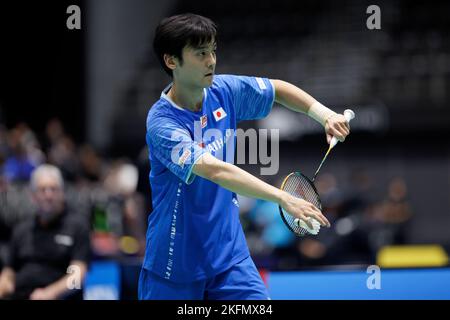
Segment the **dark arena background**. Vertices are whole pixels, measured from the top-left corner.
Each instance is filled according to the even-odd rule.
[[[207,16],[219,25],[216,74],[242,74],[285,80],[303,89],[325,105],[339,112],[351,107],[356,113],[348,138],[333,149],[316,181],[325,216],[333,223],[330,229],[323,228],[317,236],[295,237],[282,222],[276,204],[239,196],[241,220],[251,253],[273,300],[450,299],[450,273],[448,257],[450,246],[450,35],[450,3],[446,1],[399,1],[264,0],[192,1],[103,0],[65,1],[9,1],[0,3],[0,271],[14,247],[11,243],[15,227],[33,215],[34,210],[29,183],[32,170],[42,163],[51,163],[62,170],[67,201],[89,225],[89,264],[80,292],[67,298],[98,300],[136,300],[138,279],[145,248],[147,218],[152,209],[148,176],[150,167],[145,137],[147,112],[171,80],[161,68],[152,50],[153,31],[162,18],[178,13],[190,12]],[[269,116],[261,120],[240,123],[241,129],[278,129],[279,149],[268,147],[274,157],[279,152],[279,169],[272,175],[261,175],[261,170],[271,164],[250,161],[251,153],[261,152],[261,147],[246,146],[246,162],[238,166],[278,188],[288,172],[301,171],[311,177],[327,149],[323,128],[311,119],[275,104]],[[81,12],[80,28],[69,29],[67,8],[75,4]],[[367,10],[372,4],[379,8],[379,28],[374,27],[374,11]]]

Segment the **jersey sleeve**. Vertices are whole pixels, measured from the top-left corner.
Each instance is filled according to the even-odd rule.
[[[199,145],[200,143],[193,140],[188,130],[177,123],[174,119],[161,117],[153,120],[152,124],[148,125],[146,137],[150,155],[155,157],[159,161],[174,174],[184,182],[188,184],[192,183],[195,177],[192,173],[193,167],[207,151]]]
[[[236,119],[237,121],[262,119],[267,116],[271,110],[275,96],[275,91],[272,83],[268,78],[264,78],[248,76],[241,76],[225,75],[223,78],[229,88],[236,114]]]

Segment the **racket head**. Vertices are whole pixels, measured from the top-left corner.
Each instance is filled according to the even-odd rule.
[[[284,180],[281,186],[281,189],[298,198],[300,198],[313,204],[318,210],[322,211],[322,206],[319,195],[316,188],[311,180],[300,172],[293,172],[288,175]],[[304,236],[309,233],[307,229],[303,228],[294,222],[296,218],[291,215],[280,206],[279,205],[279,210],[282,220],[291,231],[298,236]]]

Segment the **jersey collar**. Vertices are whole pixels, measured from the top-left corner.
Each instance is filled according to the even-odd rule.
[[[173,84],[174,83],[170,83],[162,92],[161,94],[161,98],[165,99],[170,105],[176,109],[181,110],[187,112],[194,112],[181,107],[178,105],[167,96],[168,91],[169,91]],[[203,101],[205,101],[207,96],[207,92],[206,88],[203,89],[204,93],[204,97]],[[203,110],[199,111],[200,112]],[[196,113],[195,111],[194,113]]]

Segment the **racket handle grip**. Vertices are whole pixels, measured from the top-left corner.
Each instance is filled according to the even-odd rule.
[[[355,117],[355,113],[350,109],[346,109],[344,112],[344,116],[348,123]],[[333,137],[330,143],[330,148],[334,148],[334,146],[340,141],[335,137]]]

